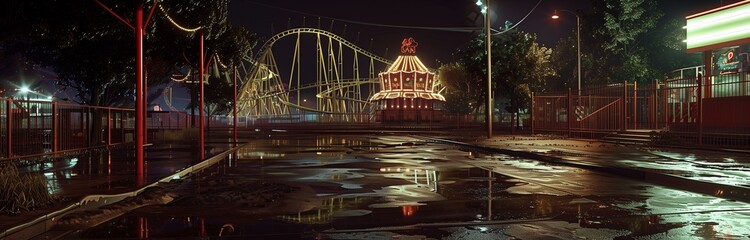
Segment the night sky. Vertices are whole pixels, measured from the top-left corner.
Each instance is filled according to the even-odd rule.
[[[418,54],[428,67],[437,67],[436,61],[447,62],[452,60],[451,55],[456,49],[462,47],[471,37],[473,33],[463,32],[413,29],[397,27],[382,27],[339,21],[345,20],[378,24],[406,26],[463,28],[470,27],[482,27],[482,19],[474,0],[410,0],[406,1],[392,0],[323,0],[307,1],[277,0],[232,0],[230,4],[230,20],[234,24],[242,25],[261,37],[261,43],[276,32],[285,30],[289,24],[294,28],[304,26],[311,27],[317,27],[319,16],[321,29],[329,30],[355,43],[359,34],[358,45],[379,55],[393,59],[397,55],[401,40],[412,35],[419,43]],[[558,39],[575,33],[575,15],[562,13],[559,20],[549,19],[554,9],[581,10],[586,11],[590,10],[590,0],[542,0],[538,7],[517,27],[521,30],[536,33],[541,44],[552,48]],[[491,13],[493,28],[497,28],[506,21],[517,23],[537,4],[538,0],[493,0]],[[679,17],[683,19],[686,15],[740,1],[698,0],[660,0],[657,5],[670,17]],[[331,30],[331,18],[335,19]],[[369,47],[372,38],[372,48]]]
[[[322,29],[331,31],[355,43],[359,32],[358,46],[384,57],[394,60],[399,53],[400,43],[403,38],[413,36],[419,43],[417,53],[421,60],[430,68],[440,67],[438,61],[445,63],[453,60],[451,55],[469,41],[474,33],[449,31],[421,30],[406,28],[380,27],[339,21],[345,20],[378,24],[427,27],[446,27],[453,28],[482,27],[482,18],[474,0],[300,0],[230,0],[229,17],[232,24],[244,26],[250,31],[259,35],[260,41],[255,51],[270,37],[279,32],[287,29],[288,24],[293,28],[303,26],[303,15],[305,20],[304,26],[317,28],[319,15]],[[575,34],[575,17],[569,14],[561,14],[561,19],[555,20],[549,18],[556,8],[574,11],[590,11],[590,0],[542,0],[538,7],[517,27],[521,30],[538,34],[539,43],[552,48],[560,38]],[[537,4],[538,0],[493,0],[491,13],[494,29],[506,21],[518,22]],[[670,17],[677,17],[681,19],[688,15],[736,2],[741,0],[722,1],[718,0],[658,0],[658,6]],[[175,107],[183,109],[188,99],[183,89],[175,87]],[[276,58],[290,58],[277,60],[282,69],[287,69],[292,55],[281,54]],[[277,44],[274,50],[275,55],[283,51],[291,51],[289,45]],[[331,30],[331,18],[335,18],[334,23]],[[288,70],[281,70],[285,75]],[[376,69],[377,73],[383,69]]]

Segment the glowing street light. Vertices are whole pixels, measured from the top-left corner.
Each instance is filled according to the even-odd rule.
[[[30,88],[27,86],[23,86],[19,88],[19,92],[22,93],[26,94],[26,93],[30,92]]]
[[[562,11],[567,12],[576,16],[577,32],[576,30],[577,38],[577,69],[578,75],[577,73],[578,87],[578,96],[581,96],[581,56],[580,49],[581,51],[580,44],[580,19],[578,15],[571,11],[562,9],[559,11]],[[561,17],[557,14],[557,10],[555,10],[554,13],[555,14],[550,17],[553,19],[558,19]]]

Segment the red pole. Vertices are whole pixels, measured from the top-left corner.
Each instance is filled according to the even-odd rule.
[[[204,160],[205,155],[204,154],[205,147],[204,144],[204,139],[205,135],[204,130],[204,73],[204,36],[202,30],[200,34],[199,52],[200,50],[199,56],[200,60],[199,61],[200,66],[199,73],[199,119],[199,153],[200,161]]]
[[[140,186],[144,184],[144,160],[143,137],[144,133],[143,98],[143,4],[139,1],[136,11],[135,36],[136,34],[136,104],[135,102],[136,110],[136,120],[135,124],[136,132],[135,142],[136,152],[136,163],[137,185]]]
[[[234,90],[233,97],[234,95],[233,108],[233,128],[235,147],[238,141],[237,126],[237,68],[235,65],[234,72]]]

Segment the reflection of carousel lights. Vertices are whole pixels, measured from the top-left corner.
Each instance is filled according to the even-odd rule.
[[[380,171],[383,172],[398,172],[411,173],[415,172],[420,173],[423,171],[420,169],[401,168],[380,168]],[[426,169],[425,171],[427,171]]]
[[[401,206],[401,208],[403,216],[407,217],[411,217],[412,216],[418,211],[419,207],[418,205],[414,205],[410,206]]]
[[[437,192],[438,190],[438,180],[437,171],[431,170],[412,169],[408,168],[403,168],[397,167],[399,168],[380,168],[380,172],[387,173],[402,173],[401,177],[405,178],[404,179],[413,177],[413,182],[418,185],[425,183],[424,184],[428,186],[430,191]],[[424,181],[422,183],[419,181]]]
[[[361,208],[359,205],[363,203],[361,198],[343,198],[340,197],[336,198],[326,198],[322,200],[322,204],[316,209],[305,212],[298,212],[297,214],[287,215],[283,215],[278,218],[284,221],[301,223],[312,224],[323,224],[330,223],[334,217],[334,213],[343,211]]]

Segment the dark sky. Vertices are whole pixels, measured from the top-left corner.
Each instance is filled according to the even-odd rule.
[[[335,21],[331,30],[331,18],[379,24],[430,27],[481,27],[481,16],[476,19],[479,9],[475,4],[475,0],[300,0],[232,0],[230,4],[230,22],[242,25],[261,36],[263,41],[275,33],[287,29],[288,24],[294,27],[303,27],[303,15],[306,27],[318,27],[318,16],[321,16],[321,27],[342,36],[355,43],[359,32],[359,46],[369,50],[372,39],[372,52],[385,57],[388,48],[388,58],[394,58],[404,37],[413,36],[419,43],[418,54],[429,67],[435,67],[436,60],[444,62],[451,61],[451,53],[465,44],[471,37],[472,33],[373,26]],[[575,16],[568,14],[561,14],[562,19],[553,21],[550,16],[555,9],[579,10],[586,11],[590,10],[590,0],[542,0],[538,7],[519,25],[519,29],[538,34],[539,42],[551,48],[560,37],[574,34],[575,24]],[[491,2],[493,29],[507,21],[518,22],[537,4],[538,0],[494,0]],[[735,2],[740,0],[658,0],[659,7],[669,16],[679,17]]]

